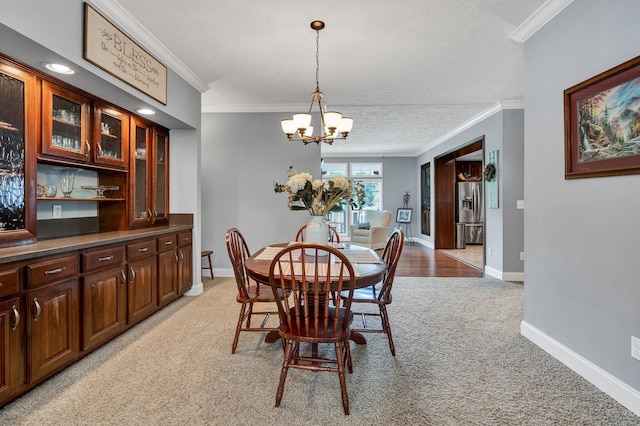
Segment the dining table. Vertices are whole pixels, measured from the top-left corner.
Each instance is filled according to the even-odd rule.
[[[369,248],[345,242],[346,243],[329,243],[343,253],[351,263],[356,274],[354,287],[357,289],[374,285],[382,281],[386,268],[386,264],[378,254],[373,250]],[[283,248],[291,243],[276,243],[261,248],[245,260],[245,268],[247,275],[261,285],[269,285],[269,270],[271,262],[278,252]],[[366,340],[363,334],[351,331],[350,340],[357,344],[366,344]],[[265,338],[266,342],[271,343],[280,339],[278,331],[270,331]]]

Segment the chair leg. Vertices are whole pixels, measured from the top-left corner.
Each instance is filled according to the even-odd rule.
[[[337,360],[338,372],[340,382],[343,407],[345,415],[349,415],[349,404],[347,390],[346,386],[345,367],[344,353],[345,347],[344,348],[345,342],[339,342],[335,344],[336,360]]]
[[[345,342],[345,354],[348,370],[350,374],[353,373],[353,367],[351,355],[350,346],[350,341]]]
[[[279,383],[278,389],[277,390],[275,407],[279,407],[282,399],[284,387],[288,371],[290,361],[293,356],[294,346],[292,341],[287,341],[286,344],[283,362]]]
[[[391,352],[394,357],[395,355],[395,348],[394,344],[390,325],[386,308],[386,305],[379,305],[382,322],[383,328],[386,334],[388,339]]]
[[[232,346],[232,354],[234,354],[236,350],[243,321],[246,309],[246,304],[243,303],[241,306],[239,317],[236,328],[234,340]]]
[[[246,328],[250,328],[251,324],[251,319],[253,311],[253,302],[251,302],[247,305],[249,305],[249,309],[247,315],[246,324]]]

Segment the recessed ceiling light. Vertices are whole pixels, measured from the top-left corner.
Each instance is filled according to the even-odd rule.
[[[155,111],[147,108],[141,108],[136,111],[139,113],[145,115],[151,115],[155,114]]]
[[[72,68],[62,64],[51,62],[43,62],[42,64],[45,68],[49,70],[57,73],[71,75],[69,74],[74,74],[76,73],[75,69]]]

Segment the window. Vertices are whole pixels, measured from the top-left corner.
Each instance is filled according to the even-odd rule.
[[[349,231],[349,225],[364,222],[364,210],[382,210],[382,194],[383,182],[382,175],[383,167],[382,163],[323,163],[321,167],[323,180],[328,180],[334,176],[345,176],[350,179],[355,181],[359,181],[364,184],[365,194],[364,204],[361,209],[352,209],[349,205],[343,211],[331,212],[328,216],[329,224],[335,228],[342,235],[347,235]]]

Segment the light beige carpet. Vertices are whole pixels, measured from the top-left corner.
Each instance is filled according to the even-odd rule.
[[[294,370],[289,372],[281,407],[273,408],[282,358],[281,344],[265,344],[262,333],[243,333],[235,355],[229,353],[239,306],[235,301],[235,283],[227,277],[206,282],[203,296],[182,298],[18,400],[0,409],[0,425],[317,425],[640,425],[639,418],[518,334],[522,314],[522,285],[488,279],[396,278],[394,301],[389,310],[395,338],[397,356],[392,358],[384,335],[367,335],[368,345],[351,345],[355,372],[347,377],[351,415],[343,415],[337,374]]]

